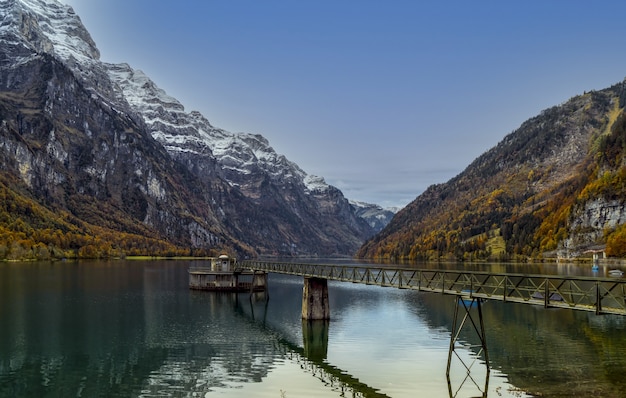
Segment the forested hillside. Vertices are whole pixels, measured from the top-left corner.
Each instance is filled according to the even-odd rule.
[[[92,217],[107,210],[111,211],[101,225],[111,224],[113,218],[120,217],[119,224],[127,224],[128,230],[135,231],[126,233],[105,227],[88,224],[65,211],[53,212],[40,205],[36,200],[29,198],[26,189],[20,193],[8,187],[5,174],[0,182],[0,259],[32,259],[73,258],[77,257],[90,258],[115,257],[127,255],[142,255],[148,253],[165,256],[182,255],[212,255],[218,252],[202,250],[191,251],[177,246],[160,239],[145,237],[154,233],[141,224],[133,224],[131,220],[125,219],[113,209],[94,207]]]
[[[476,159],[460,174],[446,183],[432,186],[401,211],[381,233],[367,242],[358,252],[359,257],[382,258],[396,260],[450,259],[463,260],[496,259],[521,259],[551,257],[578,257],[590,250],[606,250],[607,255],[626,256],[626,234],[624,206],[626,201],[625,167],[626,119],[624,112],[624,82],[604,90],[591,92],[573,98],[561,105],[550,108],[522,124],[519,129],[508,135],[496,146]]]

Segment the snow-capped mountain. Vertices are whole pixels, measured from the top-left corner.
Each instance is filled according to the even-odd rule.
[[[394,216],[400,209],[396,207],[388,208],[383,208],[378,205],[366,203],[358,201],[351,200],[349,201],[355,210],[357,215],[367,221],[370,226],[377,232],[379,232],[387,225],[388,225]]]
[[[0,32],[5,46],[10,50],[10,60],[13,65],[28,61],[43,54],[48,54],[60,61],[79,77],[81,82],[94,95],[108,102],[115,102],[115,88],[112,84],[105,69],[101,67],[100,54],[93,39],[71,7],[65,5],[53,0],[1,0],[0,5],[2,12],[2,19]]]
[[[178,157],[184,154],[190,154],[214,158],[219,165],[218,170],[223,178],[233,185],[249,189],[249,180],[241,177],[262,172],[275,181],[285,181],[302,182],[308,191],[324,191],[330,188],[322,178],[308,175],[293,162],[289,161],[282,155],[277,154],[266,139],[260,135],[241,133],[235,134],[212,126],[208,120],[198,112],[194,111],[187,113],[180,102],[167,94],[161,89],[140,70],[133,70],[128,64],[106,64],[111,78],[123,91],[124,96],[131,106],[142,115],[153,137],[163,145],[173,156]]]
[[[325,183],[324,178],[308,175],[293,162],[274,151],[265,138],[259,135],[228,132],[215,127],[199,112],[186,112],[182,104],[159,88],[149,77],[125,64],[103,63],[96,45],[72,8],[53,0],[0,0],[0,158],[7,180],[26,185],[35,198],[50,208],[69,212],[76,219],[122,232],[131,232],[164,239],[181,247],[210,248],[220,245],[251,254],[320,254],[352,254],[373,231],[338,189]]]
[[[76,65],[84,65],[96,63],[100,56],[99,52],[90,35],[74,12],[72,8],[55,1],[33,0],[2,0],[0,4],[2,12],[2,32],[11,37],[10,41],[5,39],[6,44],[24,48],[23,54],[27,58],[43,52],[53,54],[66,62]]]

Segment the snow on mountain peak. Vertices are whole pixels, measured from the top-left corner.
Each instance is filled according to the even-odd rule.
[[[4,20],[1,27],[10,29],[19,26],[22,37],[38,52],[48,52],[56,55],[65,62],[87,62],[99,59],[100,53],[90,35],[72,8],[55,0],[6,0],[0,2],[0,9],[4,10],[5,18],[12,18],[8,24]]]
[[[260,169],[272,178],[281,179],[297,178],[303,180],[307,174],[294,163],[289,161],[282,155],[277,154],[265,137],[257,134],[239,133],[235,134],[212,126],[202,114],[196,111],[187,113],[181,103],[161,89],[141,71],[133,70],[128,64],[105,64],[110,78],[122,91],[124,97],[135,111],[142,116],[153,137],[174,155],[185,153],[206,156],[213,156],[224,172],[223,177],[234,185],[242,185],[236,174],[249,175]]]
[[[47,54],[66,66],[93,94],[103,99],[112,107],[122,111],[127,108],[126,101],[119,92],[112,84],[99,59],[100,53],[90,35],[71,7],[60,3],[55,0],[0,0],[0,40],[5,52],[12,54],[11,65],[18,65]]]
[[[308,191],[313,192],[323,192],[327,190],[329,186],[325,181],[323,177],[312,175],[305,175],[304,182],[306,187]]]
[[[127,63],[120,64],[107,64],[107,69],[110,76],[114,81],[124,83],[120,86],[123,90],[126,100],[135,108],[141,112],[157,111],[158,107],[166,108],[170,111],[183,112],[184,108],[182,104],[174,98],[166,94],[164,90],[160,89],[143,71],[131,68]]]
[[[386,211],[394,214],[398,212],[400,209],[399,207],[391,207],[383,208],[382,206],[375,204],[368,203],[360,201],[353,200],[349,200],[349,202],[353,207],[366,210],[367,209],[373,209],[379,211]]]

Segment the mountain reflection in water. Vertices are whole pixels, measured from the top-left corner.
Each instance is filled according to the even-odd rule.
[[[440,295],[334,282],[330,283],[331,321],[325,325],[303,325],[300,313],[302,282],[299,278],[270,275],[269,301],[262,295],[228,294],[188,291],[187,262],[171,261],[129,262],[131,261],[75,263],[0,264],[0,396],[23,397],[66,396],[94,397],[165,396],[208,396],[212,395],[277,397],[318,396],[380,396],[407,397],[419,394],[432,397],[448,396],[445,374],[454,299]],[[483,306],[492,371],[489,386],[489,396],[525,396],[520,390],[541,393],[545,396],[617,395],[626,388],[621,377],[626,369],[622,318],[493,302]],[[461,336],[468,344],[473,343],[474,335]],[[477,395],[470,388],[457,396]],[[474,353],[468,349],[464,353],[470,360]]]

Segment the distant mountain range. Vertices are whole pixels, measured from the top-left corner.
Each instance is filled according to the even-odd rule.
[[[593,254],[626,257],[626,117],[624,113],[626,98],[626,80],[606,89],[585,93],[544,111],[524,123],[495,146],[472,162],[462,173],[445,183],[432,186],[399,212],[383,231],[370,239],[358,252],[357,256],[398,260],[462,260],[552,258],[570,259]]]
[[[352,255],[366,239],[381,229],[394,213],[374,205],[351,204],[336,187],[326,184],[323,178],[309,175],[282,155],[277,154],[262,135],[234,134],[214,127],[199,112],[186,112],[183,105],[155,85],[145,74],[126,65],[101,62],[96,45],[72,8],[53,0],[10,0],[0,2],[0,194],[0,258],[106,257],[131,254],[210,255],[225,252],[242,256],[313,256]]]

